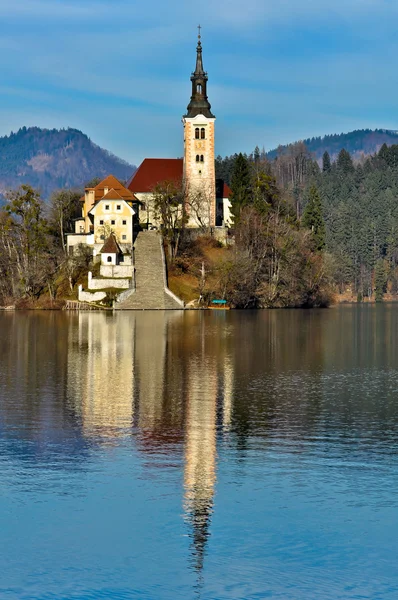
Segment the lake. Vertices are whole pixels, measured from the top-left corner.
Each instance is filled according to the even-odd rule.
[[[256,599],[275,598],[283,600],[397,599],[398,593],[398,304],[335,307],[325,310],[127,312],[123,313],[3,312],[0,316],[0,596],[1,600],[189,599]]]

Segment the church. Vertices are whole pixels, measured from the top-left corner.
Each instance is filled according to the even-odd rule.
[[[203,66],[201,35],[199,30],[196,52],[196,65],[191,77],[192,91],[186,114],[182,118],[184,138],[183,159],[154,158],[145,158],[128,182],[124,185],[111,175],[94,187],[85,189],[85,194],[82,198],[82,215],[75,223],[75,232],[67,235],[67,243],[70,253],[79,243],[92,247],[94,256],[100,254],[102,246],[112,233],[123,252],[133,245],[134,231],[138,228],[158,229],[161,225],[154,206],[154,190],[166,182],[173,182],[182,192],[188,217],[187,227],[209,229],[230,227],[232,223],[231,207],[229,199],[231,191],[222,180],[216,180],[215,171],[215,119],[207,94],[208,75]]]
[[[184,148],[183,159],[145,159],[128,182],[127,187],[141,203],[140,222],[157,225],[152,202],[154,188],[163,182],[171,180],[183,185],[187,206],[187,211],[190,215],[187,227],[197,227],[204,223],[208,227],[232,226],[229,197],[231,192],[228,186],[221,180],[216,181],[215,170],[215,119],[207,94],[208,75],[203,66],[201,37],[199,33],[196,51],[196,67],[191,76],[192,91],[186,114],[182,118],[184,138]],[[199,204],[202,209],[201,214],[197,214]]]

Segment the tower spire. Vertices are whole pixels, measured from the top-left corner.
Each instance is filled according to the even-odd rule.
[[[190,102],[187,108],[187,117],[194,117],[201,114],[209,118],[214,118],[214,116],[211,112],[211,106],[207,97],[207,83],[208,79],[207,74],[204,70],[203,65],[201,35],[201,31],[202,27],[199,24],[198,29],[198,40],[196,50],[196,64],[195,71],[191,74],[192,92]]]
[[[198,41],[196,51],[197,51],[196,66],[194,74],[197,75],[206,75],[206,74],[203,68],[202,53],[201,37],[201,33],[200,33],[202,28],[201,25],[198,25]]]

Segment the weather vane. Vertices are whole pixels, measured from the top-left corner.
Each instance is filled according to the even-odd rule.
[[[198,38],[200,41],[201,37],[201,30],[202,28],[200,24],[198,26]]]

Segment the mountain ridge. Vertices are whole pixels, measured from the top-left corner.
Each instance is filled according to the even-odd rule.
[[[76,188],[83,187],[86,182],[95,177],[105,177],[111,173],[123,181],[130,177],[136,169],[135,165],[130,164],[94,143],[86,134],[75,128],[57,129],[51,129],[24,126],[18,130],[0,138],[0,196],[4,196],[7,191],[25,183],[39,190],[47,200],[53,191],[60,188]]]
[[[380,129],[360,129],[345,133],[335,134],[328,134],[321,136],[309,138],[280,146],[266,153],[266,156],[270,159],[274,159],[278,154],[283,153],[296,144],[300,142],[304,143],[309,151],[314,155],[319,161],[326,150],[328,152],[332,161],[336,160],[338,154],[343,148],[349,152],[354,160],[360,159],[364,154],[365,156],[377,153],[384,143],[388,146],[398,143],[398,130]]]

